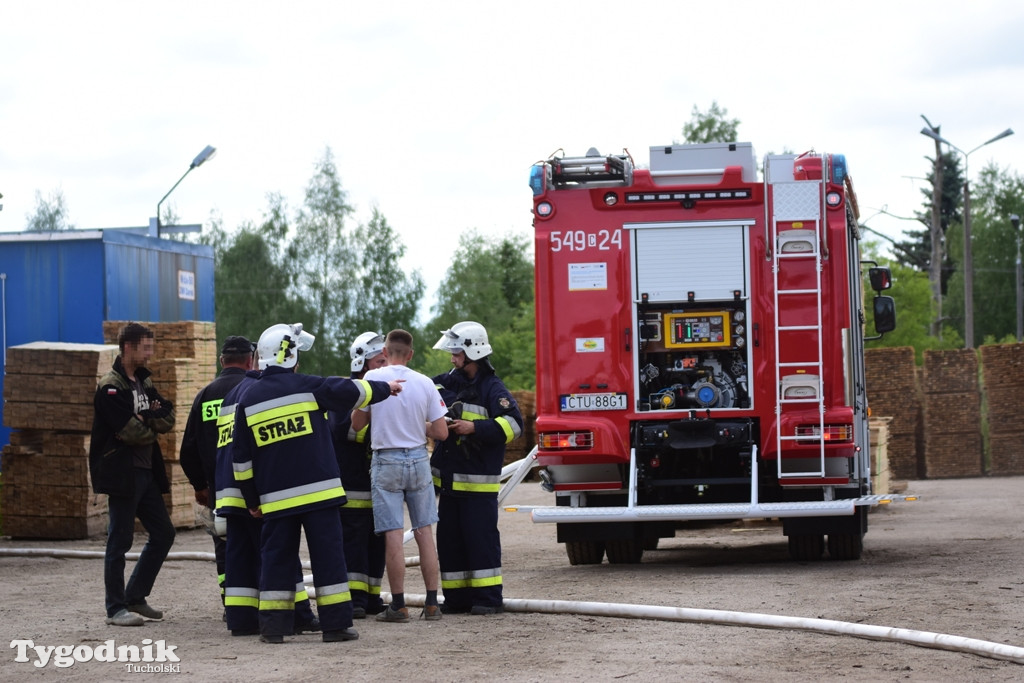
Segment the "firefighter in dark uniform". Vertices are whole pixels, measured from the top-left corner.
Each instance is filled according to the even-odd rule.
[[[223,399],[244,377],[246,372],[252,369],[255,345],[243,336],[229,336],[222,347],[219,359],[222,369],[218,376],[196,395],[189,413],[179,453],[179,459],[182,469],[193,487],[195,499],[199,505],[211,510],[215,507],[216,483],[217,421]],[[223,602],[226,542],[214,531],[213,539],[218,580]]]
[[[216,460],[216,518],[218,532],[226,537],[224,597],[227,626],[233,636],[257,635],[259,631],[259,613],[260,539],[262,520],[250,514],[241,491],[235,481],[231,447],[233,435],[235,411],[239,398],[248,386],[258,378],[260,373],[249,369],[238,383],[224,398],[220,407],[217,425],[218,430]],[[296,581],[294,632],[320,631],[320,624],[312,609],[304,583],[301,562],[297,553],[293,562]],[[220,529],[222,520],[224,529]]]
[[[442,613],[496,614],[503,611],[500,534],[497,525],[497,501],[506,445],[522,434],[523,422],[517,403],[495,372],[489,358],[492,351],[485,328],[477,322],[463,321],[446,330],[433,348],[452,353],[453,371],[433,377],[452,415],[448,439],[436,444],[431,462],[435,485],[440,494],[438,506],[437,542],[444,599]]]
[[[375,534],[371,494],[369,432],[369,425],[356,432],[351,426],[351,412],[329,412],[329,422],[347,501],[340,509],[344,538],[344,549],[353,608],[353,618],[360,619],[380,613],[384,608],[381,592],[385,561],[385,547],[384,536]],[[361,379],[366,371],[385,365],[387,361],[383,353],[384,338],[377,332],[366,332],[358,336],[350,348],[351,379]]]
[[[248,508],[263,519],[259,592],[259,616],[261,640],[276,644],[293,632],[295,587],[293,567],[303,532],[309,552],[324,643],[358,639],[359,635],[352,627],[352,607],[343,549],[343,535],[338,507],[347,502],[326,418],[326,411],[347,411],[384,400],[401,390],[401,384],[305,375],[294,372],[299,352],[310,349],[314,339],[298,324],[276,324],[263,332],[257,346],[261,376],[244,390],[236,407],[232,445],[235,479]]]

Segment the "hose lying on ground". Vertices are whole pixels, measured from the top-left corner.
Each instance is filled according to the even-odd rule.
[[[922,647],[968,653],[1024,665],[1024,648],[994,642],[939,633],[815,618],[796,617],[720,610],[655,606],[633,604],[506,598],[503,603],[506,611],[627,618],[796,630],[902,643]],[[38,556],[79,559],[102,559],[104,551],[94,551],[36,548],[0,548],[0,557],[25,557]],[[214,560],[213,552],[172,552],[167,555],[168,560]],[[406,603],[412,606],[423,606],[425,599],[423,595],[405,594]],[[127,559],[137,559],[140,553],[128,553]],[[311,598],[315,596],[315,591],[311,586],[308,590]],[[382,595],[388,601],[391,597],[386,593]],[[305,580],[308,584],[313,577],[307,576]]]

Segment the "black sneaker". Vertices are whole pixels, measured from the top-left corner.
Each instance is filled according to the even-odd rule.
[[[260,636],[260,641],[264,643],[273,644],[284,644],[284,635],[270,635],[264,634]]]
[[[306,632],[317,632],[321,630],[321,625],[318,618],[314,617],[311,621],[295,625],[294,633],[297,635]]]
[[[362,607],[353,607],[353,616],[352,614],[353,619],[365,619],[367,615],[367,610]]]
[[[440,606],[441,613],[445,615],[454,614],[469,614],[472,607],[468,606],[450,605],[446,603]]]
[[[330,631],[325,631],[322,636],[323,642],[340,642],[356,640],[359,638],[358,632],[352,628]]]
[[[503,606],[479,605],[474,605],[470,611],[470,615],[491,615],[500,614],[504,612]]]
[[[252,636],[259,635],[259,629],[234,629],[230,631],[232,636]]]

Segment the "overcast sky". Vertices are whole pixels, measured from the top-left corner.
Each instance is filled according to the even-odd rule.
[[[166,201],[184,223],[205,223],[219,215],[227,229],[262,218],[268,192],[280,192],[295,209],[326,147],[332,148],[344,188],[363,222],[377,205],[408,246],[407,265],[424,273],[430,305],[461,232],[471,229],[494,236],[531,233],[529,166],[561,148],[572,157],[595,145],[602,153],[628,152],[645,165],[649,147],[678,141],[695,105],[704,111],[715,100],[740,122],[739,139],[753,143],[756,153],[810,150],[845,153],[868,225],[893,237],[918,225],[875,214],[880,208],[907,217],[920,209],[922,180],[935,144],[920,134],[923,113],[957,146],[968,152],[1010,126],[1018,133],[970,154],[971,178],[990,162],[1019,174],[1024,145],[1024,3],[1002,0],[821,3],[792,1],[470,2],[150,2],[1,0],[0,10],[0,232],[24,230],[37,193],[63,192],[72,224],[81,229],[146,225],[158,202],[207,144],[218,148],[216,158],[192,172]]]

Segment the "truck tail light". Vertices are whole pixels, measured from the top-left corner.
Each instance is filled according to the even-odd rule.
[[[593,447],[594,440],[593,432],[586,431],[584,432],[561,432],[541,433],[539,436],[539,448],[545,450],[566,450],[589,449]]]
[[[834,443],[851,442],[853,437],[853,428],[851,424],[828,424],[824,426],[824,433],[823,438],[819,424],[806,424],[804,425],[798,425],[796,429],[796,436],[801,437],[807,437],[808,441],[801,443],[816,443],[820,437],[826,442]]]

